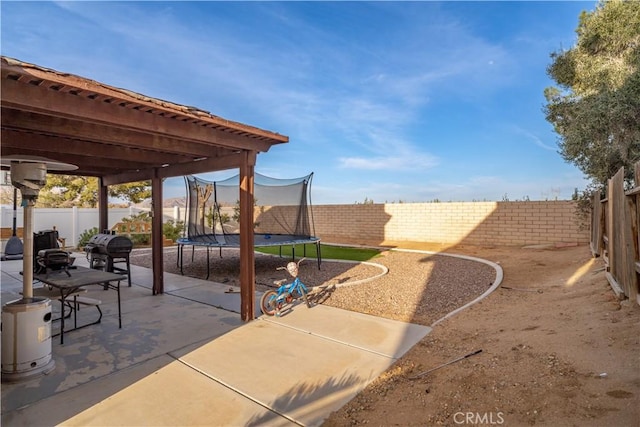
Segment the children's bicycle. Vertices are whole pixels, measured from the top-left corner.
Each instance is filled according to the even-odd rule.
[[[298,277],[299,264],[304,260],[304,258],[297,262],[289,262],[286,267],[280,267],[276,270],[287,270],[290,275],[294,278],[293,282],[287,284],[285,279],[275,282],[279,287],[275,290],[270,290],[264,293],[260,301],[260,307],[262,312],[267,315],[271,316],[275,315],[278,317],[282,314],[282,309],[288,304],[293,303],[295,299],[303,298],[308,308],[312,307],[311,303],[308,297],[308,288],[302,283]]]

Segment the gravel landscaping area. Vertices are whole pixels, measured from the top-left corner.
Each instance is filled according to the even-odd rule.
[[[385,251],[369,262],[379,266],[363,263],[349,263],[323,260],[320,270],[315,259],[306,259],[301,263],[299,276],[306,285],[318,289],[314,299],[322,304],[392,319],[426,325],[430,325],[450,312],[476,298],[490,287],[497,275],[491,266],[478,262],[449,256],[410,252]],[[210,273],[209,280],[231,286],[239,286],[239,249],[223,249],[221,258],[217,250],[210,250]],[[256,253],[256,283],[258,291],[275,287],[274,280],[291,279],[285,271],[276,270],[280,267],[285,266],[290,259]],[[197,248],[191,261],[191,248],[185,248],[183,270],[185,275],[198,278],[205,278],[207,274],[206,249]],[[151,268],[151,253],[149,249],[133,250],[130,259],[132,264]],[[167,272],[181,274],[176,262],[176,248],[165,248],[164,268]],[[381,275],[382,271],[381,266],[388,268],[388,273]]]

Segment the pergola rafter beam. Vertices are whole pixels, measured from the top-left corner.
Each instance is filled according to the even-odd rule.
[[[146,132],[153,135],[161,135],[196,142],[205,142],[227,148],[236,149],[241,149],[249,143],[260,151],[268,151],[271,145],[267,141],[237,134],[232,130],[222,130],[211,125],[207,126],[205,122],[199,123],[197,118],[185,117],[181,119],[153,113],[137,108],[128,108],[127,104],[102,102],[76,95],[48,89],[47,87],[25,84],[5,78],[2,82],[2,104],[4,108],[17,109],[64,118],[82,117],[85,122],[111,126],[117,124],[119,128],[133,131]],[[24,94],[26,88],[30,95],[25,99]],[[56,105],[56,109],[52,109],[51,105]]]

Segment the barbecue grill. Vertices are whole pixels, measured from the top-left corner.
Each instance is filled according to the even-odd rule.
[[[130,261],[129,258],[134,243],[127,236],[112,234],[108,232],[104,232],[93,236],[85,246],[84,250],[89,261],[90,268],[103,270],[109,272],[126,273],[128,277],[128,283],[131,287]],[[126,269],[115,265],[120,263],[125,263]]]
[[[48,277],[49,270],[63,270],[70,278],[71,276],[68,270],[69,266],[73,263],[73,259],[68,252],[60,249],[47,249],[38,251],[36,262],[36,274],[42,273],[44,272]]]
[[[33,265],[35,274],[48,274],[50,270],[64,270],[69,277],[70,274],[68,270],[75,260],[70,253],[60,248],[58,244],[58,230],[44,230],[33,234],[33,249],[34,263]]]

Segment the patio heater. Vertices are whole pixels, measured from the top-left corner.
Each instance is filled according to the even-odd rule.
[[[23,285],[22,298],[4,304],[2,308],[2,337],[1,364],[3,381],[19,381],[50,372],[56,365],[51,356],[51,301],[47,298],[33,296],[33,280],[34,264],[33,249],[33,208],[41,188],[45,185],[47,170],[67,171],[77,169],[75,166],[39,157],[25,156],[18,158],[2,157],[2,164],[10,166],[12,184],[21,191],[22,196],[24,240],[23,273]]]
[[[4,254],[0,257],[0,261],[9,260],[18,260],[23,258],[23,244],[21,239],[17,235],[17,188],[13,186],[13,208],[12,235],[7,242],[4,249]],[[10,173],[7,172],[3,177],[1,185],[11,185]]]

